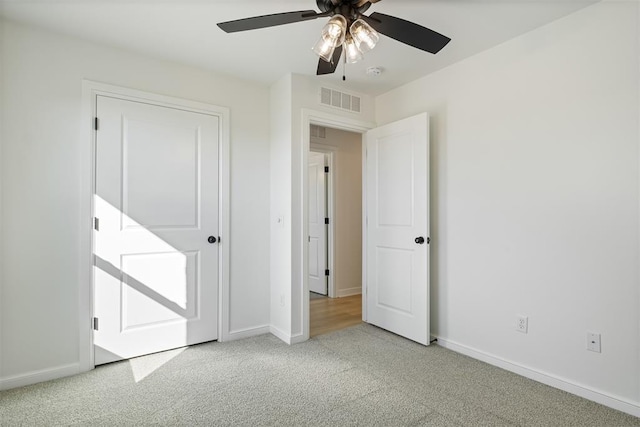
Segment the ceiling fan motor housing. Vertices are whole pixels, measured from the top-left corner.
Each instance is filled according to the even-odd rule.
[[[370,1],[356,0],[316,0],[317,7],[321,12],[325,13],[340,14],[344,16],[348,19],[357,19],[357,15],[364,13],[370,7],[371,3]]]

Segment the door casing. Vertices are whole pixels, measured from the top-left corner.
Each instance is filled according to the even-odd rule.
[[[230,329],[229,315],[230,221],[230,200],[229,109],[209,104],[156,94],[87,80],[82,81],[82,99],[83,139],[87,143],[81,144],[82,171],[81,188],[80,261],[78,300],[79,308],[79,373],[94,369],[93,340],[92,326],[94,290],[93,275],[93,219],[94,215],[93,196],[95,189],[96,131],[93,127],[96,114],[97,95],[102,95],[217,116],[220,124],[219,135],[219,226],[221,237],[219,256],[219,274],[218,341],[228,340]]]
[[[309,109],[302,109],[302,146],[300,164],[303,165],[302,172],[302,183],[303,193],[301,210],[302,214],[302,227],[301,240],[299,244],[302,249],[302,297],[300,302],[302,306],[302,335],[296,342],[307,341],[310,335],[309,326],[310,311],[309,302],[308,267],[308,250],[303,241],[308,235],[308,193],[306,189],[308,185],[308,154],[310,150],[310,124],[329,127],[361,134],[375,127],[374,123],[354,119]],[[365,206],[366,182],[365,166],[366,158],[366,146],[362,143],[363,179],[363,206]],[[366,260],[363,256],[363,293],[365,292],[366,274]],[[366,237],[364,228],[366,224],[363,209],[363,252],[366,247]],[[363,320],[366,320],[366,304],[363,303]]]

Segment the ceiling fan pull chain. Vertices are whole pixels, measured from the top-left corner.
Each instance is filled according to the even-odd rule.
[[[342,80],[345,81],[346,81],[346,61],[346,54],[344,55],[343,68],[343,73]]]

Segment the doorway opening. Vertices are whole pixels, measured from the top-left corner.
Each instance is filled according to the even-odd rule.
[[[308,163],[308,235],[309,330],[311,337],[353,326],[362,322],[362,166],[362,135],[355,132],[311,124]]]
[[[307,162],[311,147],[310,125],[315,124],[365,134],[362,150],[362,248],[358,251],[362,257],[362,320],[422,344],[429,345],[429,130],[429,115],[423,113],[378,127],[343,117],[303,109],[301,163],[302,169],[301,206],[302,220],[298,240],[300,244],[302,271],[301,316],[303,330],[296,341],[304,341],[310,337],[309,318],[310,310],[308,273],[309,267],[307,239],[309,226],[308,185]]]

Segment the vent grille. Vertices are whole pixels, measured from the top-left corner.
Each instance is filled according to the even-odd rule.
[[[321,126],[311,124],[310,129],[311,137],[319,138],[321,139],[325,139],[326,137],[326,128]]]
[[[360,113],[361,109],[361,97],[331,89],[322,87],[320,90],[320,102],[321,104],[353,112]]]

